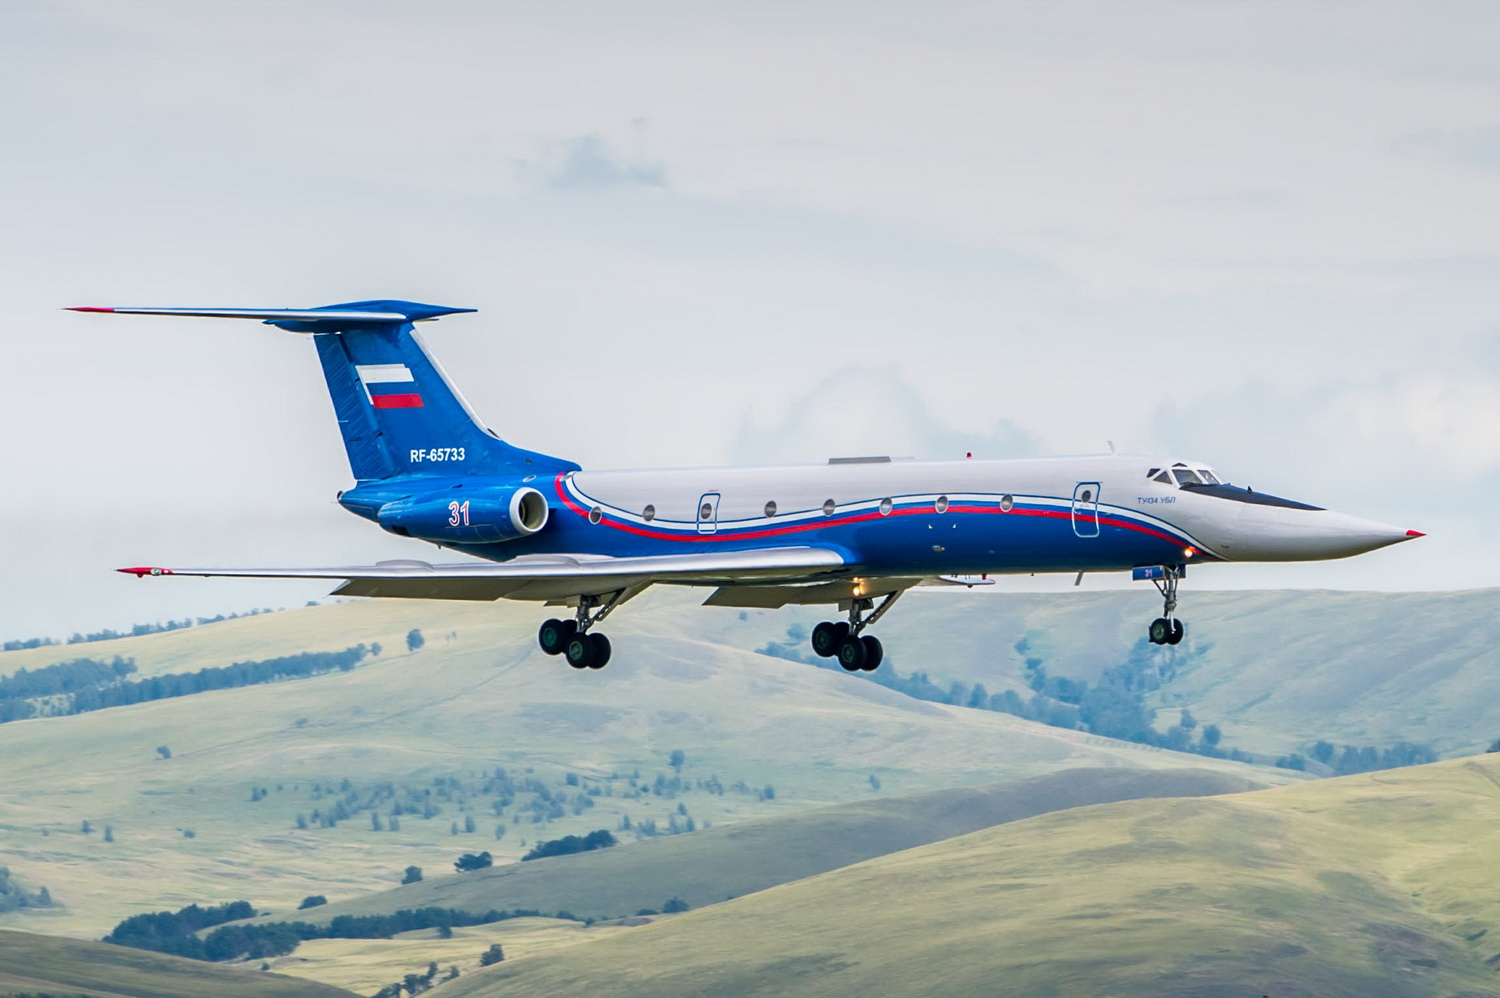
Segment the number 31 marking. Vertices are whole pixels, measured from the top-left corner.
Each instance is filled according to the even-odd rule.
[[[456,501],[452,501],[448,506],[450,514],[448,521],[449,526],[469,525],[469,502],[466,501],[461,504]]]

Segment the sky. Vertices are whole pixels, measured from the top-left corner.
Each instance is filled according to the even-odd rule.
[[[385,296],[480,309],[424,328],[426,340],[479,412],[508,441],[601,468],[819,460],[841,453],[990,458],[1119,450],[1203,459],[1236,483],[1428,532],[1427,539],[1341,563],[1205,568],[1185,587],[1224,588],[1457,589],[1500,585],[1500,544],[1483,511],[1500,481],[1500,11],[1488,3],[1064,2],[749,3],[35,2],[0,5],[0,284],[4,302],[0,548],[6,560],[0,638],[48,635],[318,599],[318,584],[129,579],[110,570],[123,564],[318,565],[430,556],[428,547],[385,535],[332,503],[351,481],[309,339],[247,323],[92,316],[60,311],[71,304],[298,307]]]

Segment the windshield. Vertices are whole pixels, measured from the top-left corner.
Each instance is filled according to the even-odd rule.
[[[1170,470],[1178,485],[1215,485],[1224,484],[1210,468],[1200,466],[1196,468],[1192,468],[1183,463],[1173,464]]]

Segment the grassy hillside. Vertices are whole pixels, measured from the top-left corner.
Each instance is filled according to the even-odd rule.
[[[533,646],[537,608],[512,604],[461,606],[400,601],[349,603],[256,617],[121,641],[0,654],[0,670],[78,656],[130,655],[146,675],[378,640],[386,652],[350,673],[208,693],[83,714],[0,724],[7,793],[0,800],[0,857],[33,891],[44,884],[65,907],[0,915],[0,923],[56,933],[98,936],[130,913],[240,898],[285,913],[310,893],[338,900],[396,884],[407,864],[444,872],[459,853],[488,849],[502,861],[517,857],[538,839],[645,821],[722,824],[877,795],[895,795],[1037,775],[1077,766],[1167,768],[1189,765],[1243,774],[1241,766],[1150,750],[989,713],[917,702],[856,678],[743,650],[785,631],[781,617],[684,607],[680,593],[634,603],[611,620],[617,658],[605,672],[577,673]],[[546,810],[529,790],[510,801],[483,788],[497,768],[565,795]],[[656,792],[656,776],[678,779],[666,759],[678,747],[688,754],[680,788]],[[399,832],[373,826],[398,798],[427,814],[403,814]],[[296,817],[331,814],[342,804],[349,814],[334,827],[297,828]],[[408,654],[403,637],[414,626],[425,632],[425,648]]]
[[[1197,591],[1197,575],[1183,588],[1181,612],[1188,625],[1186,643],[1174,649],[1143,646],[1146,625],[1161,609],[1154,590],[1034,594],[936,592],[911,594],[878,626],[890,661],[903,674],[922,668],[945,688],[952,680],[983,684],[991,694],[1010,688],[1030,696],[1024,684],[1024,659],[1039,658],[1050,674],[1094,681],[1140,646],[1174,675],[1150,702],[1169,711],[1162,720],[1175,723],[1178,708],[1189,707],[1200,722],[1221,725],[1225,745],[1276,757],[1319,741],[1387,746],[1401,740],[1431,744],[1442,754],[1479,752],[1500,734],[1500,589],[1442,593],[1252,592]],[[785,624],[805,625],[818,614],[782,611]]]
[[[121,947],[0,929],[0,996],[20,994],[88,995],[92,998],[198,998],[211,994],[217,998],[349,998],[351,992],[312,981],[275,974],[190,961]]]
[[[927,995],[1306,996],[1363,998],[1494,995],[1500,988],[1500,870],[1486,847],[1500,818],[1500,759],[1482,757],[1217,798],[1134,801],[1048,814],[880,858],[571,948],[564,954],[524,956],[448,984],[448,997],[575,995]]]
[[[718,827],[695,834],[650,840],[589,853],[539,860],[438,878],[297,913],[302,920],[321,924],[340,914],[364,915],[431,906],[460,908],[469,911],[532,909],[550,913],[563,909],[581,917],[610,918],[632,915],[642,909],[658,909],[674,895],[697,908],[896,851],[1060,809],[1142,797],[1196,796],[1240,792],[1257,785],[1233,774],[1193,770],[1104,770],[1083,768],[995,786],[946,789],[904,797],[850,803]]]

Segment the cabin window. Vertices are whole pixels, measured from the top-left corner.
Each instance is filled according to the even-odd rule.
[[[772,518],[776,515],[778,508],[776,501],[767,501],[764,507],[764,514],[766,518]]]
[[[893,500],[887,497],[882,499],[879,504],[879,512],[881,516],[889,516],[893,509]]]
[[[643,518],[648,522],[653,521],[657,513],[654,504],[647,504],[643,510]]]
[[[938,497],[935,502],[935,509],[937,513],[945,513],[949,507],[949,498],[945,495]]]
[[[1081,493],[1080,500],[1085,504],[1090,503],[1093,499],[1093,494],[1091,490],[1086,489]]]
[[[1010,494],[1004,494],[1000,501],[1000,507],[1002,511],[1010,512],[1014,505],[1014,497]]]
[[[822,511],[826,517],[834,514],[837,508],[835,501],[831,497],[822,504]]]
[[[600,523],[602,519],[602,510],[599,506],[595,506],[589,511],[588,518],[590,523],[596,525]]]

